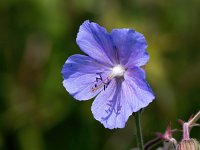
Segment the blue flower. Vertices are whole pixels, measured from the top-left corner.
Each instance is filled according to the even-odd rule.
[[[95,23],[90,23],[89,21],[85,21],[80,27],[76,41],[82,51],[88,55],[84,55],[76,54],[69,57],[63,66],[62,73],[64,79],[63,84],[67,91],[76,99],[81,101],[88,100],[96,96],[91,108],[94,118],[102,123],[105,127],[110,129],[117,128],[123,128],[130,115],[134,112],[136,112],[145,107],[155,98],[151,89],[145,79],[145,71],[140,67],[145,65],[149,61],[149,56],[146,51],[147,45],[146,41],[143,35],[133,30],[125,28],[121,29],[113,29],[110,33],[104,28]]]

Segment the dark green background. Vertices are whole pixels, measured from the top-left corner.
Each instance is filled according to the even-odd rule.
[[[127,150],[136,146],[135,129],[133,116],[130,117],[124,129],[110,130],[105,128],[97,121],[93,117],[90,108],[93,101],[79,102],[73,99],[65,90],[62,85],[61,69],[66,59],[72,54],[81,53],[75,41],[79,26],[87,19],[96,22],[105,27],[110,31],[113,28],[133,28],[145,35],[148,43],[148,49],[151,59],[146,67],[147,75],[147,79],[156,95],[156,100],[145,109],[142,116],[142,123],[144,138],[145,141],[152,139],[157,131],[164,132],[167,125],[171,122],[172,128],[182,128],[177,123],[177,119],[187,120],[189,116],[196,113],[200,107],[200,5],[200,0],[83,0],[1,0],[0,3],[0,118],[0,149],[5,150]],[[191,136],[200,139],[200,129],[197,127],[191,131]],[[177,140],[181,140],[181,132],[178,132],[175,136]]]

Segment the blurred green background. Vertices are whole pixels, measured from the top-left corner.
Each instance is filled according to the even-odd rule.
[[[72,54],[81,53],[75,41],[78,30],[83,21],[88,19],[105,27],[110,31],[113,28],[132,28],[144,34],[148,43],[148,49],[151,59],[146,67],[147,75],[147,79],[156,95],[156,100],[145,109],[142,116],[142,123],[144,138],[145,141],[152,139],[156,131],[163,132],[168,124],[171,122],[172,128],[182,128],[177,122],[179,118],[186,120],[200,109],[200,28],[200,0],[194,0],[92,0],[1,0],[0,3],[0,118],[0,149],[5,150],[128,150],[136,145],[134,117],[130,117],[124,129],[112,130],[105,129],[100,123],[93,118],[90,108],[93,101],[79,102],[75,100],[67,93],[62,85],[61,69],[66,59]],[[197,127],[191,131],[191,136],[200,140],[200,129]],[[179,132],[174,136],[181,141],[181,132]]]

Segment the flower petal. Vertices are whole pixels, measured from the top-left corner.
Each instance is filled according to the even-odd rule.
[[[139,33],[134,30],[123,28],[125,29],[116,29],[112,30],[111,34],[113,41],[114,45],[115,45],[118,52],[118,56],[121,64],[125,65],[126,67],[133,66],[140,66],[144,65],[148,62],[149,58],[149,56],[147,52],[146,51],[147,45],[146,41],[144,37],[141,33]]]
[[[110,129],[119,128],[124,128],[125,124],[132,113],[127,99],[125,98],[133,98],[131,97],[125,97],[126,95],[126,88],[124,88],[124,82],[123,82],[118,79],[113,79],[106,90],[101,92],[96,98],[93,103],[91,108],[95,119],[101,122],[104,126],[105,127]]]
[[[106,29],[102,27],[95,23],[90,23],[89,21],[85,21],[80,27],[79,32],[76,39],[77,43],[82,51],[89,55],[91,57],[99,62],[104,63],[102,64],[110,66],[115,63],[116,59],[115,57],[116,53],[113,48],[112,40],[111,39],[110,35],[106,30]]]
[[[120,122],[121,123],[116,122],[116,119],[120,110],[120,102],[119,95],[120,89],[121,87],[117,85],[116,79],[113,79],[106,90],[101,92],[95,99],[92,105],[91,109],[95,119],[101,122],[105,127],[110,129],[124,127],[124,124]]]
[[[63,67],[62,71],[63,77],[64,79],[63,84],[66,89],[75,99],[80,100],[87,100],[92,98],[97,95],[100,91],[102,89],[99,89],[94,92],[92,89],[95,86],[96,82],[96,77],[98,77],[99,76],[95,73],[105,72],[106,68],[103,67],[92,59],[90,57],[82,55],[76,54],[77,55],[72,55],[72,56],[68,58]]]
[[[145,73],[143,69],[137,67],[133,67],[135,68],[128,69],[124,76],[125,82],[127,84],[124,84],[124,89],[126,89],[126,94],[125,98],[129,104],[130,107],[132,112],[136,112],[142,108],[146,107],[155,97],[148,83],[146,82],[145,77]]]
[[[92,112],[94,116],[94,118],[102,123],[105,127],[110,129],[117,128],[124,128],[125,125],[130,115],[134,112],[136,112],[145,107],[154,99],[154,96],[150,88],[144,79],[144,72],[140,70],[135,69],[134,71],[138,71],[133,73],[133,75],[137,76],[133,80],[133,78],[129,76],[131,74],[133,70],[129,71],[129,74],[124,78],[127,78],[123,81],[120,81],[120,79],[113,79],[106,90],[101,92],[95,99],[92,105]]]

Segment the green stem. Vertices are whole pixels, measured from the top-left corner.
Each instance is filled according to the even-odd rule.
[[[135,113],[135,118],[136,128],[137,132],[136,130],[137,134],[137,142],[139,150],[144,150],[143,141],[141,128],[140,115],[140,111],[139,111]]]

